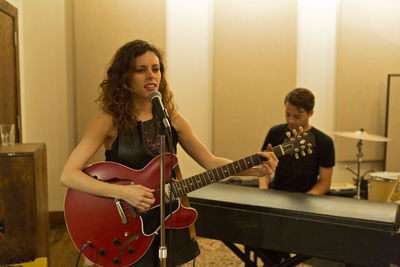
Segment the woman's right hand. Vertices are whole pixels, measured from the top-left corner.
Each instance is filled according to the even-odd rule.
[[[130,204],[137,208],[141,210],[145,210],[150,209],[151,205],[155,203],[155,198],[153,194],[155,190],[141,185],[128,185],[124,186],[124,190],[125,188],[123,195],[122,199],[123,199]]]

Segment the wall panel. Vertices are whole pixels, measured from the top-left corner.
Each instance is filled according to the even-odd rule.
[[[381,1],[369,0],[365,1],[355,0],[341,1],[338,20],[336,89],[337,93],[336,118],[336,131],[355,131],[363,128],[369,133],[383,136],[385,129],[386,97],[386,80],[389,73],[400,72],[400,2],[389,0]],[[356,160],[356,148],[357,140],[340,137],[336,137],[337,160]],[[363,146],[364,160],[383,160],[384,143],[365,141]]]
[[[127,42],[136,39],[144,39],[154,44],[165,52],[166,42],[165,13],[165,1],[160,0],[152,1],[148,1],[134,0],[130,1],[118,0],[114,1],[100,0],[88,0],[86,1],[75,1],[75,64],[77,125],[77,136],[79,140],[82,137],[83,133],[91,119],[99,112],[97,103],[94,102],[98,95],[98,87],[103,79],[107,67],[117,49]],[[104,151],[99,151],[92,161],[104,160]]]
[[[224,0],[215,2],[214,69],[214,152],[218,155],[234,159],[238,159],[259,151],[269,128],[273,125],[284,121],[284,112],[283,99],[287,92],[296,86],[296,42],[297,18],[296,1],[289,0],[279,1],[267,1],[263,0],[247,1],[232,1]]]

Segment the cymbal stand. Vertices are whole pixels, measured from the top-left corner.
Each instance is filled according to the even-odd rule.
[[[362,178],[360,174],[360,168],[363,156],[362,149],[363,144],[361,139],[360,138],[357,144],[357,199],[361,199],[360,195],[361,187],[361,182]]]

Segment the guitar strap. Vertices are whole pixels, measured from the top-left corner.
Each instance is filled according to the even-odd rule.
[[[196,240],[197,238],[196,231],[193,222],[189,227],[190,236],[192,240]],[[183,180],[183,178],[180,169],[179,164],[178,162],[176,166],[174,169],[177,181],[178,180]],[[187,195],[183,195],[181,198],[181,203],[186,207],[190,207],[190,204]],[[173,144],[172,143],[171,137],[169,133],[166,134],[169,144]],[[170,151],[174,154],[176,154],[173,146],[171,146],[172,151]]]

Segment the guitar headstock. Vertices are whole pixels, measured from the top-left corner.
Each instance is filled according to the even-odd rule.
[[[297,160],[302,156],[304,157],[314,152],[312,150],[315,145],[315,138],[310,130],[304,131],[300,126],[298,130],[294,129],[290,132],[287,132],[286,135],[287,137],[281,145],[284,152],[283,154],[293,154]]]

